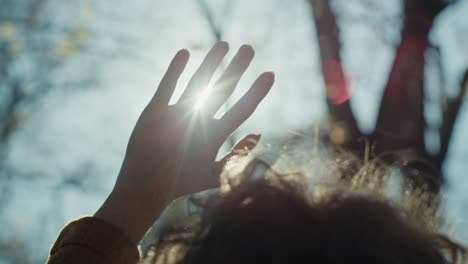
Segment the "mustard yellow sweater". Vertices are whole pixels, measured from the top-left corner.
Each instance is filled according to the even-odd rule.
[[[84,264],[135,264],[139,262],[140,256],[137,246],[132,243],[118,228],[104,221],[94,217],[86,217],[70,223],[64,227],[52,248],[49,255],[48,264]]]

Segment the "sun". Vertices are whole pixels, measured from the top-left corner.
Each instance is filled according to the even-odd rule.
[[[211,90],[210,88],[206,88],[208,89],[204,89],[203,92],[201,92],[194,106],[194,108],[196,111],[200,111],[202,109],[209,97]]]

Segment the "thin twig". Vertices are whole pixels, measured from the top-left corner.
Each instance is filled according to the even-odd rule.
[[[462,106],[467,93],[468,85],[468,68],[464,74],[460,87],[458,94],[456,97],[448,102],[447,107],[444,113],[444,118],[442,126],[440,130],[440,136],[441,146],[439,154],[436,161],[440,166],[444,160],[445,160],[452,137],[455,124],[457,120],[458,115]]]

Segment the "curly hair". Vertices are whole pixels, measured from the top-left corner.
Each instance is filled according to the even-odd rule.
[[[292,164],[279,157],[274,158],[276,166],[258,154],[254,155],[248,154],[233,159],[222,176],[222,186],[220,194],[209,199],[191,201],[202,207],[201,213],[189,224],[180,227],[167,229],[152,248],[146,254],[145,263],[301,263],[305,262],[322,263],[433,263],[435,264],[465,262],[465,248],[440,232],[437,207],[438,197],[427,193],[420,189],[407,187],[400,200],[392,200],[382,191],[388,179],[387,167],[369,163],[351,166],[357,168],[352,177],[342,177],[334,184],[316,181],[313,188],[308,188],[310,181],[303,173],[288,171],[280,173],[278,169],[288,163],[290,168],[299,168],[298,163]],[[361,169],[370,166],[373,170],[363,174]],[[331,174],[336,175],[337,171],[330,168]],[[287,159],[294,159],[290,154]]]

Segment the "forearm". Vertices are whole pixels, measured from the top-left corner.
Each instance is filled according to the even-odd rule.
[[[134,244],[138,244],[148,230],[164,209],[167,204],[166,200],[162,197],[154,199],[147,198],[137,192],[120,190],[114,190],[109,196],[94,216],[110,223],[117,227],[125,233]],[[155,202],[156,200],[160,202]]]

